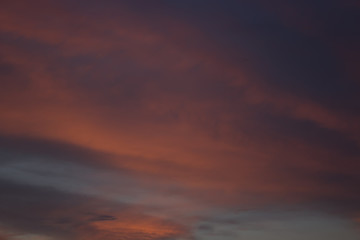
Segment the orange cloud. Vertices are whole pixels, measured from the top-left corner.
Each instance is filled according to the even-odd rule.
[[[253,205],[264,205],[277,201],[300,202],[319,197],[348,194],[349,190],[316,180],[316,174],[320,173],[331,176],[335,173],[354,176],[358,167],[354,163],[357,156],[351,156],[346,159],[354,170],[331,163],[341,156],[336,150],[310,143],[305,140],[279,133],[270,126],[266,126],[268,118],[256,115],[267,110],[269,115],[295,122],[301,127],[302,122],[308,122],[325,131],[333,132],[358,145],[360,138],[359,119],[336,111],[304,97],[295,96],[288,92],[270,88],[260,80],[263,76],[227,59],[206,34],[185,22],[168,16],[159,16],[161,22],[170,22],[161,29],[156,29],[140,15],[122,6],[115,17],[102,14],[97,19],[83,12],[75,12],[64,4],[54,4],[47,1],[21,1],[17,4],[8,1],[0,11],[2,18],[0,29],[5,36],[13,40],[1,42],[2,58],[16,70],[6,74],[7,86],[1,91],[0,116],[0,132],[5,135],[42,139],[62,142],[107,154],[105,158],[97,160],[115,168],[126,168],[142,181],[148,180],[149,187],[160,181],[168,183],[156,190],[165,194],[171,194],[171,186],[176,186],[188,202],[180,207],[189,212],[203,204],[207,209],[213,206]],[[180,234],[182,230],[155,218],[141,216],[140,218],[92,222],[79,238],[107,239],[118,238],[124,234],[130,239],[159,239]],[[214,48],[197,46],[206,43]],[[195,45],[188,43],[189,38],[194,39]],[[155,201],[150,197],[142,201]],[[254,199],[257,194],[264,197]],[[31,43],[38,49],[33,50]]]
[[[162,92],[158,85],[148,87],[143,93],[144,100],[133,115],[118,110],[117,106],[102,106],[99,98],[92,98],[92,95],[80,88],[71,89],[68,85],[78,76],[64,75],[69,80],[65,81],[56,72],[48,72],[49,64],[58,64],[54,56],[38,57],[23,51],[5,46],[8,50],[6,59],[24,71],[30,83],[30,87],[22,91],[16,91],[7,97],[2,109],[2,131],[8,134],[26,135],[62,141],[117,155],[141,156],[148,162],[138,162],[121,160],[120,165],[138,171],[171,178],[202,188],[228,189],[230,192],[239,187],[253,189],[255,185],[261,189],[270,187],[260,176],[269,171],[266,164],[266,157],[255,151],[266,148],[263,144],[255,143],[247,144],[246,137],[238,136],[236,142],[232,142],[232,121],[236,121],[246,127],[251,116],[247,116],[247,104],[258,105],[264,102],[272,103],[276,111],[302,119],[311,120],[332,129],[344,129],[339,123],[344,119],[310,103],[287,96],[277,96],[266,92],[258,87],[245,87],[246,91],[243,119],[221,110],[225,103],[218,100],[198,99],[194,96],[189,97],[185,95]],[[19,23],[19,28],[3,27],[7,31],[11,31],[21,35],[54,44],[42,35],[47,29],[32,31],[30,36],[22,31],[23,23]],[[212,137],[207,128],[203,124],[213,124],[208,120],[213,117],[220,122],[220,133],[223,137],[220,141]],[[180,53],[169,48],[160,59],[163,63]],[[130,55],[141,61],[148,56],[136,51],[136,46],[126,45],[128,49],[135,50]],[[223,160],[235,167],[234,172],[218,160],[224,152],[234,156]],[[86,41],[97,37],[95,30],[89,29],[90,36],[80,36]],[[51,29],[57,36],[66,37],[61,27]],[[160,119],[171,113],[178,115],[178,119],[174,118],[164,122]],[[355,119],[351,125],[347,124],[345,131],[353,131],[355,123]],[[227,63],[209,62],[218,69]],[[165,42],[160,40],[145,47],[151,48]],[[174,75],[172,65],[165,66],[166,71]],[[84,51],[102,51],[94,46]],[[77,48],[77,45],[65,44],[64,48]],[[232,76],[238,76],[242,73],[232,69]],[[143,43],[148,38],[140,36],[136,38]],[[130,33],[123,33],[124,37],[134,38]],[[77,38],[76,34],[66,38],[71,42],[73,38]],[[154,67],[159,67],[159,62],[153,62]],[[119,160],[115,158],[112,163],[116,165]],[[10,15],[9,20],[19,18]],[[107,37],[101,45],[107,45]],[[281,147],[272,151],[283,151]],[[154,39],[164,39],[162,35]],[[75,15],[72,21],[78,21]],[[39,28],[35,24],[30,28]],[[60,75],[64,67],[60,66]],[[241,78],[241,83],[248,80]],[[101,80],[109,84],[107,79]],[[247,147],[240,147],[245,143]]]

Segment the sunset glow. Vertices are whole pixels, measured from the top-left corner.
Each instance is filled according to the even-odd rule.
[[[359,240],[360,236],[360,28],[360,5],[354,1],[296,0],[156,1],[134,0],[116,1],[2,0],[0,7],[0,240],[273,240]]]

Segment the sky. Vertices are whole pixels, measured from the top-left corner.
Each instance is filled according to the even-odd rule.
[[[360,240],[360,3],[356,0],[141,0],[31,0],[2,0],[0,10],[0,240],[304,240]]]

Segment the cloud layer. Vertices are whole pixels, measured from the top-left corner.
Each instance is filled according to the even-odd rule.
[[[19,239],[172,239],[181,240],[226,239],[294,239],[291,232],[308,239],[337,239],[330,228],[355,240],[360,216],[360,174],[360,144],[359,54],[359,6],[351,1],[275,1],[270,4],[266,1],[160,1],[152,4],[147,1],[19,1],[3,1],[0,11],[0,179],[2,193],[0,199],[0,239],[14,240]],[[305,224],[308,220],[316,222],[319,232]]]

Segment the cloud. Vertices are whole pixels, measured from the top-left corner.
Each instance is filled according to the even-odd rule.
[[[348,7],[335,0],[320,10],[318,3],[285,1],[277,1],[272,5],[259,0],[254,3],[231,1],[225,3],[209,2],[206,6],[200,1],[194,5],[187,3],[138,3],[47,1],[6,1],[1,11],[0,72],[4,83],[0,93],[0,146],[2,150],[1,164],[18,172],[13,176],[17,182],[28,180],[33,184],[41,179],[59,190],[59,179],[55,180],[53,168],[67,169],[71,166],[79,172],[79,177],[70,174],[75,186],[91,185],[93,190],[81,189],[81,194],[97,193],[101,206],[92,206],[85,197],[65,195],[86,211],[103,207],[114,196],[130,194],[116,188],[131,189],[123,174],[132,179],[134,191],[145,197],[139,202],[152,208],[152,212],[192,225],[200,215],[208,216],[219,208],[259,208],[274,205],[304,205],[357,220],[360,209],[356,203],[360,200],[356,187],[360,182],[358,177],[360,149],[359,144],[360,137],[356,75],[353,74],[355,56],[348,56],[354,45],[343,47],[357,37],[353,24],[345,13],[354,14]],[[53,209],[65,209],[64,213],[75,211],[74,220],[64,218],[64,224],[75,231],[68,231],[75,240],[89,237],[110,239],[125,235],[130,239],[162,239],[183,232],[176,227],[148,216],[148,210],[140,209],[137,217],[131,218],[133,211],[122,217],[109,210],[82,215],[66,204],[41,193],[37,204],[54,203]],[[25,220],[13,223],[21,230],[61,234],[64,230],[53,225],[30,225],[41,220],[31,214]],[[48,216],[50,209],[46,204],[44,212],[45,222],[57,220],[61,212]],[[33,186],[26,186],[23,191],[41,191]],[[10,212],[9,219],[18,219],[23,216]],[[30,164],[19,172],[15,164]],[[338,26],[333,17],[348,27]],[[32,199],[29,193],[23,199]]]
[[[107,215],[101,215],[103,216],[98,216],[93,218],[92,221],[109,221],[116,220],[116,217]]]
[[[1,222],[9,229],[16,232],[18,236],[23,236],[27,234],[38,234],[56,238],[77,239],[100,239],[106,237],[109,239],[115,239],[119,238],[128,239],[137,239],[138,236],[144,236],[144,239],[155,239],[182,234],[182,227],[167,221],[154,217],[145,215],[138,209],[126,204],[107,202],[94,198],[83,195],[72,194],[45,187],[34,187],[16,183],[5,180],[1,180],[1,184],[3,193],[0,199],[1,211]],[[111,212],[117,216],[107,215]]]

